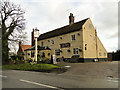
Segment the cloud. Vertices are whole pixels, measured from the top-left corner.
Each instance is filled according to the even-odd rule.
[[[112,35],[110,35],[108,39],[113,38],[118,38],[118,32],[113,33]]]
[[[31,33],[32,29],[36,27],[40,30],[40,34],[53,30],[57,28],[62,27],[69,24],[69,20],[68,17],[70,12],[72,12],[74,14],[75,18],[75,22],[79,21],[86,18],[90,17],[92,21],[94,26],[97,28],[97,32],[100,39],[107,50],[108,51],[116,50],[118,46],[118,38],[116,35],[118,32],[118,0],[79,0],[57,0],[29,0],[10,0],[21,5],[26,12],[25,16],[26,20],[26,30],[28,33],[28,37],[29,41],[31,41]],[[114,39],[113,43],[110,42]],[[30,42],[28,43],[30,44]]]
[[[80,19],[90,17],[93,23],[93,24],[97,30],[98,36],[107,50],[108,52],[109,50],[109,52],[113,50],[114,52],[117,48],[118,50],[118,3],[116,2],[108,1],[106,2],[102,1],[100,2],[99,0],[94,2],[90,2],[87,0],[86,0],[82,2],[82,5],[81,2],[78,6],[77,4],[77,7],[75,6],[74,10],[73,10],[76,16],[77,15],[78,15],[77,18],[78,21],[80,21]],[[113,42],[115,43],[111,43],[111,41]]]

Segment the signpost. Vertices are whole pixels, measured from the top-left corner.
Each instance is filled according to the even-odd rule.
[[[36,27],[36,29],[34,29],[34,33],[35,41],[35,61],[37,64],[37,39],[39,36],[39,31]]]

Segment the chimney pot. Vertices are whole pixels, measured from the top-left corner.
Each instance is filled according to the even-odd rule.
[[[72,13],[70,13],[69,20],[69,25],[75,24],[74,23],[74,17]]]

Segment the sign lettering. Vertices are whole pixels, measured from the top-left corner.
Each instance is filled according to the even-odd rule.
[[[70,43],[64,43],[59,45],[61,46],[59,47],[63,48],[70,47]]]

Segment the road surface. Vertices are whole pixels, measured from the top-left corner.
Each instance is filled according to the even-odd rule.
[[[76,75],[66,75],[62,74],[48,73],[37,72],[27,71],[11,70],[3,70],[2,73],[2,75],[0,75],[0,78],[2,78],[2,88],[43,88],[58,89],[62,89],[64,90],[66,88],[118,88],[118,79],[104,78],[92,78],[84,76]]]

